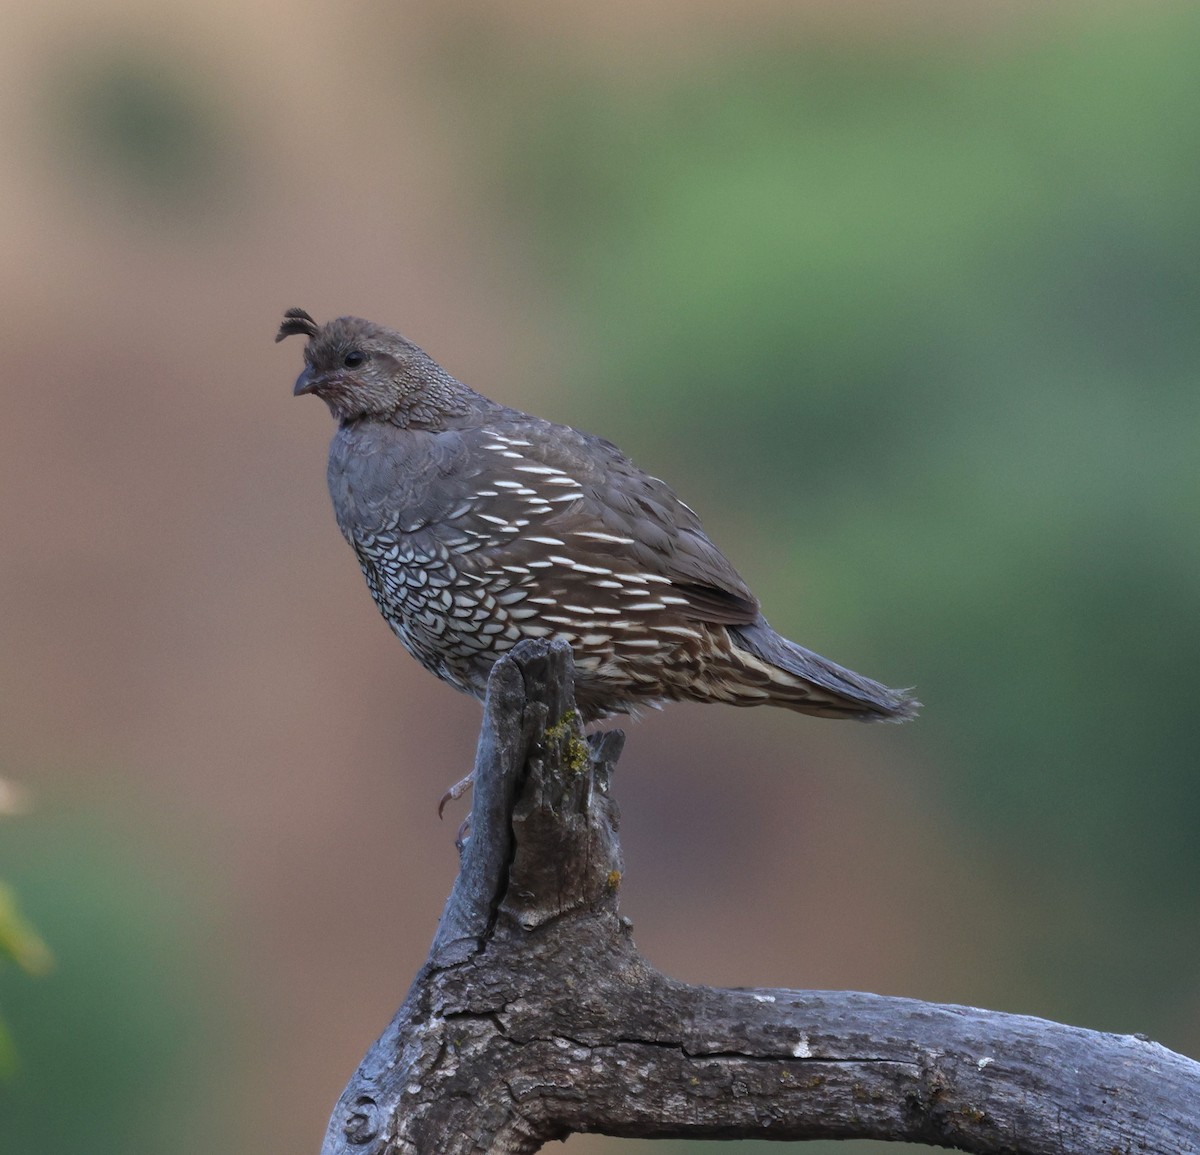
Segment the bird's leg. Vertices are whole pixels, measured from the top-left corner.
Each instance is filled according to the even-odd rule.
[[[438,816],[442,819],[445,806],[450,802],[457,800],[465,795],[473,786],[474,773],[473,771],[462,779],[451,786],[443,795],[438,805]]]

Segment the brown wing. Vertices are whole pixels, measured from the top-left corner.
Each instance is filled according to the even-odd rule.
[[[664,482],[641,471],[607,440],[506,410],[509,420],[493,419],[481,432],[469,434],[476,486],[484,488],[489,516],[513,524],[524,520],[519,539],[507,546],[506,555],[517,565],[528,552],[531,556],[558,548],[577,563],[628,575],[644,574],[656,589],[668,582],[682,617],[719,624],[753,623],[759,616],[759,603],[735,569],[705,534],[698,517]]]

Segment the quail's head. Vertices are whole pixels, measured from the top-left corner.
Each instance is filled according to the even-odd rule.
[[[275,341],[298,334],[309,338],[304,354],[306,366],[295,382],[294,395],[314,394],[325,401],[334,417],[341,421],[374,418],[390,419],[445,373],[426,353],[395,331],[356,317],[341,317],[319,326],[304,309],[288,309]]]

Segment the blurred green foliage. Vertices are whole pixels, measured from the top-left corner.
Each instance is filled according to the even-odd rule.
[[[7,958],[31,975],[44,974],[52,967],[53,958],[49,948],[22,914],[12,889],[0,882],[0,958]]]
[[[168,45],[148,41],[110,45],[97,42],[81,54],[65,56],[47,76],[45,109],[49,139],[69,165],[75,185],[89,201],[100,196],[137,213],[140,222],[157,217],[173,227],[228,206],[240,190],[243,153],[227,98],[191,59],[183,58]]]
[[[466,84],[488,94],[508,196],[582,356],[574,373],[571,420],[609,436],[672,479],[702,511],[740,511],[766,609],[784,632],[893,682],[915,681],[927,707],[918,740],[938,752],[943,787],[1008,880],[1025,920],[1012,941],[1013,991],[1041,990],[1057,1016],[1112,1029],[1144,1029],[1184,1048],[1200,947],[1200,818],[1194,664],[1200,645],[1200,389],[1200,124],[1193,115],[1200,62],[1200,11],[1188,6],[1109,6],[1044,13],[1041,24],[985,40],[783,43],[754,56],[723,55],[630,84],[523,59],[478,69]]]
[[[0,882],[0,962],[6,959],[14,963],[29,975],[45,974],[53,964],[53,957],[48,947],[21,912],[15,894],[9,886]],[[4,1020],[0,1017],[0,1075],[10,1075],[16,1071],[16,1050],[10,1033]]]
[[[12,881],[32,919],[55,947],[55,969],[34,982],[10,968],[0,972],[0,999],[17,1045],[15,1071],[0,1083],[0,1151],[48,1155],[152,1155],[161,1151],[198,1152],[220,1148],[213,1136],[227,1113],[212,1110],[213,1038],[221,1017],[207,976],[220,967],[210,939],[203,956],[198,941],[203,920],[164,853],[141,833],[121,830],[121,822],[95,808],[86,816],[57,812],[49,800],[35,814],[6,825],[0,843],[0,875]]]

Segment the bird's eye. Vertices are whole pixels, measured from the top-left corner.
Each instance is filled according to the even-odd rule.
[[[367,358],[366,354],[360,350],[351,350],[344,355],[343,360],[344,367],[352,369],[359,367],[364,364]]]

